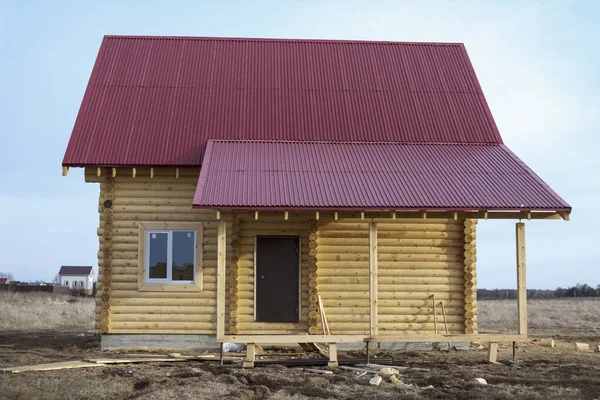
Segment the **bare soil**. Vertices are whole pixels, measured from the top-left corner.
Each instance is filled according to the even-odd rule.
[[[5,399],[300,399],[484,399],[600,399],[600,353],[581,353],[574,350],[574,341],[596,344],[600,343],[600,336],[556,336],[557,347],[551,348],[537,346],[535,338],[524,344],[520,344],[517,350],[519,365],[487,364],[487,350],[476,347],[469,351],[399,351],[374,353],[379,357],[392,357],[396,365],[425,368],[430,371],[402,370],[399,378],[405,385],[395,385],[386,380],[377,388],[368,384],[371,375],[358,378],[356,372],[333,368],[334,375],[319,375],[307,372],[301,367],[268,366],[245,370],[235,366],[221,366],[216,362],[187,362],[152,364],[134,364],[84,369],[30,372],[16,374],[0,373],[0,398]],[[0,332],[0,367],[67,361],[102,356],[120,357],[118,353],[100,353],[98,336],[77,336],[78,332],[34,333]],[[500,344],[498,360],[512,359],[512,346],[508,343]],[[475,377],[486,378],[488,385],[473,383]],[[360,352],[352,352],[348,355],[357,356]]]

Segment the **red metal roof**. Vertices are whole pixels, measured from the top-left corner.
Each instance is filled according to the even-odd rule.
[[[423,144],[336,142],[256,141],[211,141],[208,144],[193,203],[197,208],[288,209],[382,209],[513,210],[570,210],[570,206],[563,200],[504,145],[450,144]]]
[[[103,165],[200,166],[207,139],[237,139],[402,142],[501,143],[501,139],[463,44],[453,43],[419,43],[184,37],[138,37],[106,36],[102,43],[73,131],[63,162],[66,166]]]

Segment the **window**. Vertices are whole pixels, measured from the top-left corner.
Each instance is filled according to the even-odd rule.
[[[69,286],[69,281],[64,281],[64,285],[67,286]]]
[[[79,281],[80,288],[81,286],[83,289],[84,285],[84,281]]]
[[[183,290],[198,291],[202,289],[202,224],[196,223],[140,223],[139,258],[138,291],[179,291]]]
[[[179,230],[167,231],[147,230],[146,244],[147,262],[146,260],[147,282],[194,283],[194,277],[196,232]]]

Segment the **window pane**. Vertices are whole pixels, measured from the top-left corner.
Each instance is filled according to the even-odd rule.
[[[167,257],[168,235],[167,233],[150,233],[149,244],[149,279],[167,279]]]
[[[173,231],[172,260],[173,260],[172,281],[194,281],[194,270],[195,232],[193,231]]]

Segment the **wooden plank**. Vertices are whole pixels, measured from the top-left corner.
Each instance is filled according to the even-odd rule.
[[[488,362],[492,363],[496,363],[497,361],[498,344],[496,343],[490,343],[488,349]]]
[[[329,355],[328,366],[332,366],[337,367],[338,365],[337,347],[337,343],[329,343],[328,346],[329,351]]]
[[[433,319],[434,327],[434,332],[437,336],[438,333],[437,326],[437,318],[436,307],[436,303],[435,294],[433,294],[432,297],[433,316],[434,320]]]
[[[14,367],[4,368],[0,369],[0,371],[15,373],[30,371],[40,371],[53,370],[68,369],[81,368],[98,367],[102,367],[106,365],[100,364],[84,362],[80,361],[69,361],[67,362],[62,362],[43,364],[31,365]]]
[[[364,342],[364,340],[370,336],[366,335],[296,335],[292,334],[288,335],[283,335],[277,334],[275,335],[225,335],[221,338],[217,338],[217,342],[244,343],[268,343],[277,344],[308,343],[329,343],[333,342],[340,343],[357,343]]]
[[[218,254],[217,277],[217,338],[223,337],[225,334],[225,311],[226,275],[226,221],[220,221],[218,228]]]
[[[407,334],[405,335],[378,335],[364,340],[366,341],[387,343],[398,342],[469,342],[473,341],[504,342],[521,342],[529,340],[526,335],[512,334],[452,334],[448,335],[422,334]]]
[[[331,334],[328,323],[326,315],[324,309],[322,300],[320,295],[317,295],[317,299],[319,310],[320,315],[322,323],[323,333],[325,335],[329,335]]]
[[[246,347],[246,357],[243,362],[243,368],[253,368],[256,357],[256,345],[253,343],[248,343]]]
[[[179,358],[175,357],[162,358],[154,357],[155,358],[147,357],[138,357],[136,358],[113,359],[105,358],[99,358],[85,359],[84,361],[89,363],[102,364],[128,364],[133,363],[156,362],[180,362],[189,361],[191,358],[183,357]]]
[[[377,222],[371,221],[369,225],[369,282],[370,286],[369,290],[370,312],[370,335],[378,335],[378,274],[377,261],[378,257],[377,250],[378,252],[377,241]]]
[[[522,335],[527,335],[527,325],[528,321],[527,316],[527,304],[526,281],[526,263],[525,240],[525,224],[520,222],[516,224],[516,252],[517,274],[517,293],[518,315],[518,333]]]

